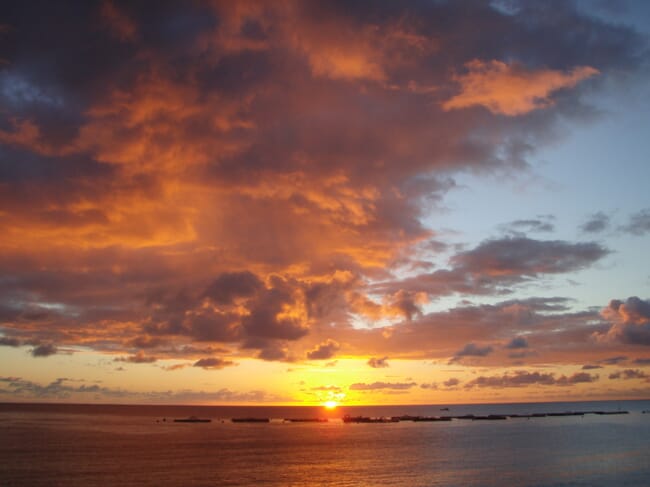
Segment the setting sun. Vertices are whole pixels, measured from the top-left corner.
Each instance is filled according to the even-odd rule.
[[[324,403],[324,407],[327,409],[334,409],[336,408],[338,404],[336,401],[330,400],[331,401],[327,401]]]

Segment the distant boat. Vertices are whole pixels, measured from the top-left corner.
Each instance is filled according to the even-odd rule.
[[[195,416],[191,416],[187,418],[181,418],[175,419],[172,421],[179,423],[207,423],[211,422],[211,419],[207,419],[199,418]]]
[[[440,411],[449,411],[449,408],[447,407],[443,407],[445,408],[440,408]]]
[[[233,418],[230,420],[234,423],[268,423],[270,422],[269,418],[263,418],[247,417],[243,417],[241,418]]]

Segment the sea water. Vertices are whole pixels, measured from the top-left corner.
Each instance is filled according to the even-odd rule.
[[[297,486],[312,485],[339,486],[650,486],[650,415],[641,412],[650,409],[650,401],[623,401],[619,402],[471,405],[449,406],[450,411],[441,411],[442,406],[399,406],[339,408],[333,411],[306,407],[245,407],[41,405],[0,404],[0,485],[5,486]],[[369,424],[345,424],[340,419],[344,414],[378,416],[409,415],[520,414],[573,411],[620,410],[631,412],[624,415],[596,415],[531,418],[511,418],[501,421],[454,420],[447,422],[420,423],[408,422]],[[283,418],[329,417],[328,423],[288,423]],[[231,423],[231,417],[270,417],[270,423]],[[212,419],[211,423],[175,423],[172,419],[193,415]]]

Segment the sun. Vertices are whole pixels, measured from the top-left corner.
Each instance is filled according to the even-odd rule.
[[[336,408],[338,404],[336,401],[332,400],[329,400],[325,402],[323,404],[326,409],[334,409]]]

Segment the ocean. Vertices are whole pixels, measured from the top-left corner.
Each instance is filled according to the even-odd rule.
[[[469,405],[430,406],[374,406],[340,407],[331,412],[319,407],[140,406],[107,405],[0,404],[0,486],[503,486],[650,486],[650,413],[650,401],[602,402]],[[521,418],[493,421],[458,419],[443,422],[345,423],[340,419],[346,414],[355,416],[532,414],[574,411],[613,411],[626,410],[629,414]],[[232,423],[232,417],[269,417],[270,423]],[[211,423],[176,423],[171,419],[192,416],[212,419]],[[329,422],[284,422],[284,418],[308,418],[327,417]]]

